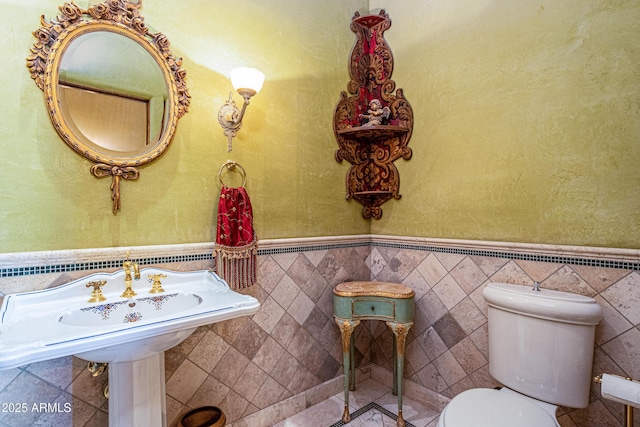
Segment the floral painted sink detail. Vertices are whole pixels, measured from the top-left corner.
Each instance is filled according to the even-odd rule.
[[[189,293],[174,293],[160,296],[151,296],[80,308],[63,315],[58,319],[62,324],[76,326],[96,326],[136,322],[155,318],[171,313],[179,313],[185,310],[190,309],[202,303],[202,298],[197,295]]]

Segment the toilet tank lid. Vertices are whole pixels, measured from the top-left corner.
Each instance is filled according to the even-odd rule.
[[[532,286],[527,286],[503,283],[489,283],[483,291],[483,295],[489,306],[524,315],[550,320],[583,325],[597,325],[602,317],[602,308],[593,298],[578,294],[541,288],[541,291],[534,291]]]

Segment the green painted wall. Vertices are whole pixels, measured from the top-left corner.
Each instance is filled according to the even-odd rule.
[[[640,51],[636,46],[640,36],[640,4],[636,1],[573,0],[561,1],[496,0],[492,1],[355,0],[309,1],[292,0],[215,2],[146,0],[142,12],[149,26],[168,35],[175,55],[183,58],[192,99],[191,110],[180,122],[172,146],[162,158],[141,170],[139,181],[122,183],[122,211],[115,216],[111,213],[110,180],[91,177],[90,164],[64,145],[49,122],[41,92],[32,81],[24,64],[41,14],[53,17],[62,0],[0,0],[5,25],[0,26],[0,94],[3,122],[0,131],[0,252],[200,242],[214,240],[215,214],[219,188],[217,171],[227,159],[236,160],[246,168],[259,239],[368,233],[639,248],[640,200],[640,108]],[[354,12],[385,7],[394,23],[386,36],[396,59],[393,78],[412,104],[416,120],[412,141],[413,159],[396,161],[400,170],[402,200],[386,203],[382,220],[369,223],[361,218],[359,204],[344,200],[347,165],[334,162],[336,145],[331,128],[333,109],[348,80],[347,59],[355,37],[348,27]],[[239,64],[257,67],[268,75],[262,92],[253,99],[231,153],[226,153],[226,140],[217,122],[217,112],[232,89],[226,73]]]
[[[408,0],[400,2],[370,0],[370,7],[385,7],[394,23],[385,36],[393,51],[396,64],[393,77],[413,106],[416,121],[410,145],[415,152],[411,161],[396,161],[400,170],[402,200],[385,205],[383,219],[372,224],[372,233],[382,234],[617,247],[640,248],[640,48],[640,1],[577,0],[553,1],[508,0],[488,1]]]
[[[146,0],[141,11],[151,29],[165,33],[171,41],[173,54],[182,58],[192,99],[190,112],[180,120],[174,141],[166,154],[148,167],[143,167],[138,182],[122,182],[122,210],[115,216],[111,213],[110,178],[97,179],[88,173],[91,164],[65,145],[52,127],[44,105],[43,94],[32,81],[25,63],[41,13],[50,18],[56,15],[63,0],[0,0],[0,9],[7,22],[0,29],[2,76],[0,83],[0,111],[3,121],[0,131],[0,195],[0,252],[10,252],[119,246],[203,242],[215,239],[215,215],[219,193],[218,170],[227,159],[237,160],[248,174],[247,190],[252,201],[258,238],[271,238],[368,233],[370,225],[359,217],[360,206],[344,202],[344,175],[347,169],[333,160],[336,146],[331,127],[333,109],[348,77],[346,61],[353,39],[348,23],[355,10],[366,10],[366,0],[336,1],[330,9],[323,2],[291,0],[260,2],[245,0],[226,2],[192,0],[172,1]],[[261,69],[268,76],[261,93],[253,98],[231,154],[226,152],[226,140],[216,116],[232,88],[227,76],[230,69],[243,64]],[[78,6],[87,7],[89,2],[77,1]]]

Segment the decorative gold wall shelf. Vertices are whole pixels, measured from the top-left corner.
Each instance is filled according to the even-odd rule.
[[[383,125],[377,125],[375,126],[361,126],[339,130],[336,132],[340,135],[346,138],[367,141],[392,138],[401,136],[409,132],[409,129],[397,126]]]
[[[335,110],[333,122],[334,133],[339,147],[335,154],[336,161],[340,163],[346,159],[351,165],[346,178],[346,199],[354,199],[364,206],[362,213],[364,218],[380,219],[382,215],[381,205],[392,199],[399,199],[399,173],[393,162],[400,158],[409,160],[413,152],[408,146],[413,127],[413,112],[401,89],[395,90],[395,83],[391,78],[393,67],[393,55],[382,34],[392,25],[389,17],[383,9],[378,15],[360,16],[357,12],[352,19],[351,29],[356,35],[356,41],[350,55],[349,71],[351,79],[347,86],[348,93],[343,91]],[[373,111],[371,104],[379,101],[378,109]]]

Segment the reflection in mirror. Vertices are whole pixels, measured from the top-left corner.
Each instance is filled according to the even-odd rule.
[[[63,114],[69,115],[69,122],[75,133],[89,144],[94,144],[107,150],[134,154],[145,150],[147,146],[158,141],[164,129],[164,114],[168,93],[162,72],[153,57],[138,43],[119,34],[105,31],[97,31],[84,34],[74,40],[63,54],[59,69],[60,98],[64,109]]]
[[[114,214],[120,209],[120,179],[135,180],[139,174],[138,168],[153,161],[164,153],[172,140],[179,118],[189,110],[190,98],[185,81],[186,72],[181,68],[181,59],[175,58],[169,49],[169,40],[161,33],[151,33],[139,11],[142,1],[110,0],[92,6],[85,10],[73,3],[64,3],[59,9],[62,14],[49,21],[41,16],[41,28],[33,33],[37,40],[27,58],[27,66],[37,86],[44,92],[46,105],[53,125],[66,144],[93,163],[91,173],[97,177],[112,176],[111,188]]]

